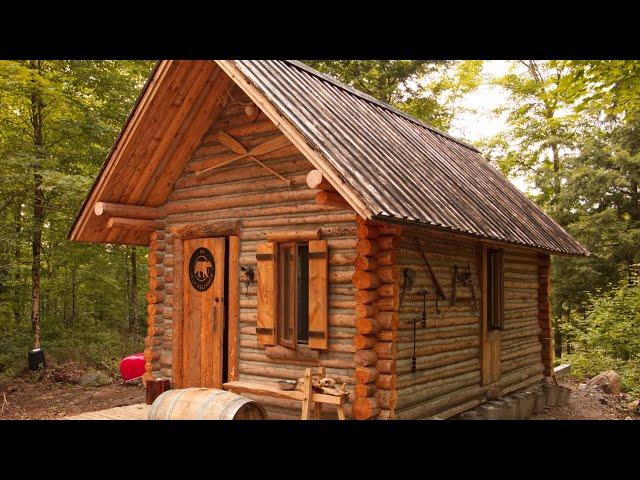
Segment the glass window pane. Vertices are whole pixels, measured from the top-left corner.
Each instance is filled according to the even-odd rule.
[[[295,246],[291,245],[283,245],[280,252],[281,266],[281,272],[280,293],[281,303],[280,316],[281,322],[280,335],[282,340],[292,344],[295,342],[294,333],[295,311],[296,306],[295,297],[296,282],[295,253]]]

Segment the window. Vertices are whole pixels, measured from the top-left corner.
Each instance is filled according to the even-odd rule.
[[[489,330],[502,330],[504,321],[504,256],[502,250],[489,250],[487,258],[487,321]]]
[[[280,244],[278,248],[278,315],[278,337],[279,343],[286,347],[293,348],[299,343],[308,343],[309,322],[308,309],[309,275],[308,253],[309,249],[308,244],[292,242]]]
[[[328,349],[328,240],[290,241],[280,242],[267,242],[258,244],[256,249],[257,275],[256,333],[258,345],[268,346],[281,345],[294,349],[300,344],[306,344],[311,349],[324,350]]]

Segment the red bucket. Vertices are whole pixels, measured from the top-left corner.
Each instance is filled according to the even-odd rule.
[[[124,381],[128,381],[140,378],[144,375],[144,368],[145,362],[143,354],[139,352],[139,354],[130,355],[122,359],[119,365],[120,370],[122,377]]]

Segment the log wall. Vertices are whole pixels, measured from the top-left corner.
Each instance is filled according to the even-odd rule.
[[[244,272],[239,277],[238,318],[236,368],[231,368],[233,379],[260,382],[302,378],[306,367],[323,366],[327,375],[346,385],[352,393],[346,415],[363,419],[422,418],[468,408],[485,401],[488,388],[498,388],[505,394],[542,379],[543,370],[551,365],[548,350],[541,345],[551,336],[548,324],[548,257],[513,248],[505,249],[505,327],[501,334],[501,376],[497,382],[481,386],[480,357],[480,319],[473,306],[469,289],[458,287],[456,306],[450,304],[454,264],[471,267],[477,302],[481,301],[478,254],[481,242],[461,240],[364,221],[341,201],[318,200],[318,191],[308,187],[306,176],[314,167],[290,144],[258,158],[289,181],[289,185],[263,167],[247,158],[223,164],[238,156],[218,141],[217,132],[224,131],[249,149],[282,134],[262,113],[253,121],[246,116],[243,103],[249,100],[237,88],[230,92],[233,100],[222,112],[191,157],[163,208],[167,216],[158,220],[160,228],[152,233],[149,254],[148,332],[145,341],[145,378],[172,378],[173,333],[181,313],[181,275],[174,274],[180,267],[181,241],[172,233],[178,228],[221,222],[241,222],[239,237],[239,266],[256,268],[256,246],[271,234],[284,231],[321,229],[321,237],[328,240],[329,256],[329,343],[326,351],[293,359],[277,355],[256,343],[256,283],[247,284]],[[272,419],[292,419],[300,417],[300,402],[246,394],[264,405]],[[420,236],[425,252],[448,299],[439,302],[440,312],[436,313],[435,288],[413,237]],[[422,299],[419,290],[427,288],[427,328],[417,325],[417,370],[411,371],[413,344],[411,319],[421,319]],[[414,286],[401,300],[405,267],[416,271]],[[197,171],[221,165],[206,175],[197,175]],[[324,408],[328,415],[335,416],[333,409]]]
[[[239,255],[239,267],[251,267],[256,271],[256,245],[267,240],[267,234],[281,231],[321,229],[321,238],[328,240],[329,258],[329,342],[327,351],[320,351],[318,360],[297,360],[270,358],[263,347],[257,344],[256,329],[256,282],[246,285],[244,272],[239,277],[239,319],[237,380],[273,382],[279,379],[297,379],[304,376],[304,368],[323,365],[327,374],[353,391],[354,382],[355,290],[351,283],[354,269],[356,238],[356,214],[349,209],[320,205],[315,201],[316,191],[306,186],[306,176],[314,167],[291,145],[258,157],[268,166],[291,182],[290,186],[250,159],[243,159],[215,169],[209,175],[197,176],[194,172],[218,164],[236,156],[216,140],[216,133],[222,129],[248,149],[280,135],[278,129],[261,113],[256,120],[250,121],[240,104],[232,104],[223,111],[191,158],[164,206],[168,214],[164,220],[164,228],[154,233],[150,252],[151,280],[149,312],[148,351],[147,376],[172,378],[172,328],[180,305],[179,288],[175,283],[181,276],[174,276],[173,250],[179,243],[174,244],[170,230],[190,225],[241,220]],[[300,402],[246,395],[260,401],[274,419],[300,418]],[[231,92],[234,102],[247,102],[248,98],[236,89]],[[324,408],[329,414],[335,416],[334,409]]]
[[[441,313],[436,313],[435,288],[414,240],[414,234],[404,234],[397,255],[401,279],[399,285],[402,292],[402,272],[405,267],[416,271],[416,278],[411,292],[405,292],[400,308],[396,366],[397,374],[397,396],[395,416],[400,419],[423,418],[441,414],[462,405],[466,409],[486,400],[486,393],[489,388],[499,388],[503,394],[526,386],[542,379],[541,345],[539,338],[541,331],[538,321],[538,256],[534,253],[519,253],[515,250],[505,249],[505,314],[504,329],[501,333],[501,376],[496,383],[481,386],[480,343],[480,318],[474,308],[470,289],[458,286],[456,305],[451,305],[454,264],[470,265],[477,302],[481,300],[480,284],[478,276],[481,267],[478,261],[480,242],[462,242],[422,235],[424,251],[447,298],[438,302]],[[422,328],[419,322],[416,331],[416,345],[417,369],[411,372],[411,358],[413,354],[413,334],[411,321],[422,316],[422,296],[417,292],[426,288],[429,293],[427,297],[427,328]]]

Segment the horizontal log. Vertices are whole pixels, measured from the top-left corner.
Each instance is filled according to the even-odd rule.
[[[375,382],[378,377],[378,371],[373,367],[361,366],[355,368],[354,376],[356,383],[367,384]]]
[[[396,390],[389,390],[379,389],[376,393],[376,397],[381,407],[382,408],[394,410],[396,407],[398,395]]]
[[[377,341],[373,347],[376,352],[380,358],[390,359],[394,359],[397,355],[396,344],[392,342],[387,342]]]
[[[392,420],[396,418],[394,411],[386,409],[381,409],[377,416],[374,418],[377,420]]]
[[[383,266],[385,267],[380,267],[376,269],[376,273],[381,283],[397,283],[400,277],[399,270],[398,266]]]
[[[481,379],[479,370],[443,378],[408,388],[402,388],[398,390],[398,397],[397,408],[402,408],[428,401],[448,393],[465,388],[470,386],[479,384]]]
[[[241,225],[241,221],[234,221],[232,222],[216,222],[181,225],[173,225],[169,230],[173,238],[177,239],[194,238],[201,238],[208,237],[223,236],[238,235],[240,231]]]
[[[276,231],[272,231],[268,232],[266,237],[268,242],[276,242],[305,241],[317,240],[321,238],[322,232],[321,228],[316,229],[302,230]]]
[[[354,265],[357,270],[370,271],[374,271],[377,267],[376,261],[374,257],[371,257],[362,255],[358,255],[354,261]]]
[[[357,350],[371,349],[376,343],[375,336],[371,335],[365,335],[359,334],[353,337],[353,344]]]
[[[396,361],[391,359],[378,359],[375,366],[379,373],[384,373],[389,374],[396,373]]]
[[[380,407],[378,401],[375,397],[369,397],[365,398],[361,397],[355,400],[352,405],[352,413],[355,419],[360,420],[366,420],[377,416],[380,411]]]
[[[148,291],[145,296],[148,303],[151,304],[162,303],[165,297],[165,295],[163,291],[155,290],[153,291]]]
[[[292,349],[279,345],[275,346],[269,346],[265,347],[265,353],[267,357],[271,359],[288,360],[317,361],[319,358],[319,352],[316,350],[310,349],[304,346],[299,345],[297,349]]]
[[[375,306],[378,310],[383,311],[397,311],[399,307],[399,299],[396,297],[388,297],[384,298],[381,298],[375,302]]]
[[[376,333],[376,340],[378,341],[391,342],[397,342],[398,338],[396,330],[382,330]]]
[[[335,191],[334,187],[331,184],[324,176],[321,171],[317,170],[311,170],[306,177],[306,182],[308,187],[312,189],[322,190],[327,191]]]
[[[364,384],[365,383],[360,383],[355,385],[354,390],[354,394],[356,398],[361,397],[371,397],[375,395],[377,388],[374,383]]]
[[[400,237],[402,233],[402,226],[385,223],[376,223],[376,225],[380,231],[384,235],[392,235]]]
[[[138,219],[121,217],[109,217],[105,226],[109,229],[121,229],[145,231],[151,231],[161,227],[161,224],[155,220]]]
[[[350,370],[354,369],[356,366],[353,359],[345,359],[333,357],[325,358],[310,361],[298,359],[279,359],[271,358],[261,351],[253,351],[243,348],[239,354],[239,359],[244,361],[257,362],[261,362],[269,364],[278,364],[288,366],[293,365],[311,367],[319,366],[333,369]],[[341,352],[332,352],[333,355],[345,355]]]
[[[398,283],[386,283],[382,285],[377,289],[377,294],[381,297],[387,297],[396,298],[399,296],[400,290]]]
[[[359,223],[357,227],[356,234],[357,238],[362,239],[377,239],[380,235],[379,230],[375,227],[369,224],[363,223]]]
[[[376,312],[377,311],[376,306],[368,304],[360,304],[356,305],[355,310],[356,317],[371,317],[375,316]]]
[[[381,250],[394,249],[398,248],[400,241],[400,237],[393,235],[383,235],[377,238],[379,246]]]
[[[358,350],[354,355],[354,361],[357,366],[371,366],[375,365],[378,360],[378,357],[374,350],[368,349],[370,350]],[[360,383],[365,383],[364,381]]]
[[[435,415],[455,405],[460,404],[475,398],[483,397],[484,393],[484,388],[478,385],[474,385],[469,387],[451,392],[436,398],[431,401],[426,403],[422,403],[406,408],[396,410],[396,415],[398,419],[414,419],[423,418]]]
[[[350,207],[349,203],[341,196],[337,192],[324,191],[320,191],[316,193],[315,198],[316,203],[320,205],[346,209]]]
[[[427,383],[436,380],[455,376],[470,372],[479,371],[480,366],[476,358],[465,361],[446,365],[434,368],[429,368],[425,370],[418,370],[414,372],[403,373],[405,369],[399,370],[398,375],[398,388],[403,389]]]
[[[376,318],[380,324],[381,328],[389,330],[393,330],[398,328],[400,315],[396,312],[386,311],[376,313]]]
[[[376,334],[380,329],[380,325],[378,321],[375,317],[358,317],[355,321],[356,330],[359,334],[368,335]]]
[[[356,288],[361,289],[376,289],[380,284],[378,277],[375,273],[358,270],[353,275],[351,282]]]
[[[374,302],[374,301],[378,299],[378,294],[376,290],[357,290],[355,294],[355,299],[356,303],[363,304],[370,304]]]
[[[375,383],[378,389],[391,390],[395,390],[397,383],[397,376],[394,374],[379,374],[377,379]]]
[[[134,205],[103,202],[97,202],[94,206],[94,212],[96,216],[122,217],[132,219],[138,219],[155,220],[163,218],[166,214],[163,208],[159,207],[150,207]]]
[[[361,239],[357,241],[356,247],[356,251],[358,255],[367,256],[375,256],[379,250],[379,246],[377,240],[365,239]]]
[[[344,213],[332,213],[313,215],[311,216],[307,215],[292,217],[280,215],[274,218],[256,218],[243,220],[243,228],[261,228],[269,226],[282,226],[324,224],[325,225],[339,223],[354,224],[355,213],[350,212]]]

